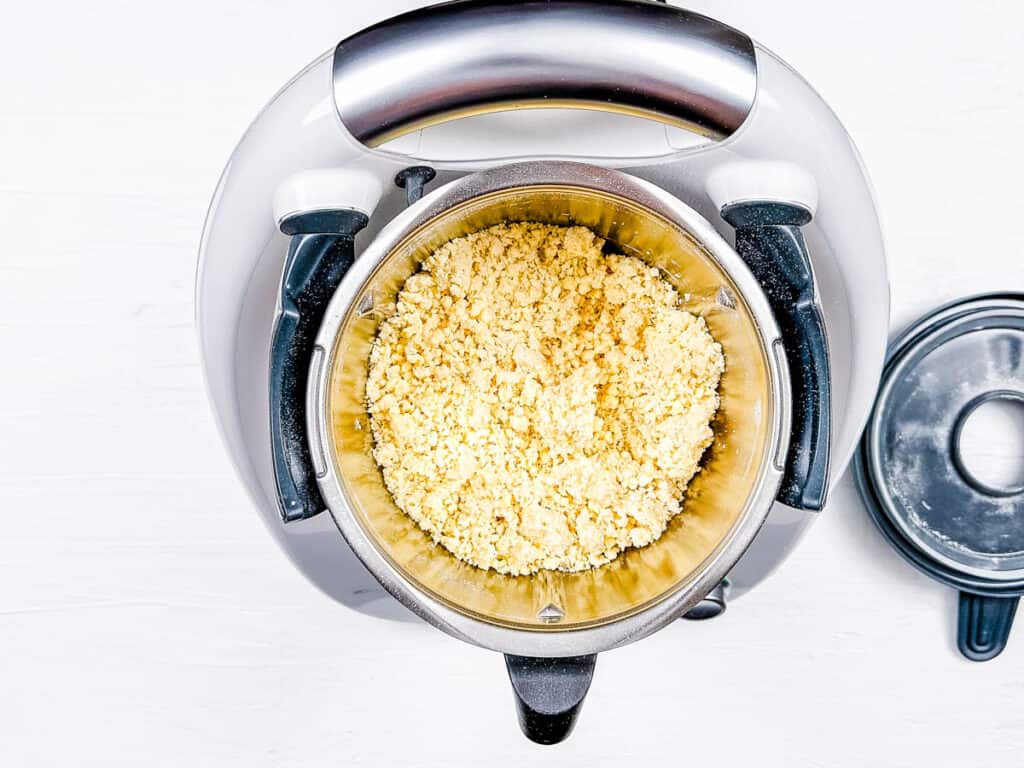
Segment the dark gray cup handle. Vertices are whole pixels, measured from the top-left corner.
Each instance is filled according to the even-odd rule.
[[[745,201],[724,206],[720,215],[736,229],[736,248],[763,288],[780,329],[787,358],[792,390],[791,429],[790,445],[778,500],[798,509],[821,510],[826,500],[830,460],[831,392],[827,337],[823,316],[816,301],[814,281],[808,252],[800,227],[812,220],[810,212],[799,205],[770,201]]]
[[[292,238],[283,274],[280,298],[281,310],[273,331],[269,375],[271,438],[276,485],[282,519],[286,522],[308,518],[321,512],[325,507],[318,490],[306,433],[305,395],[313,346],[326,306],[342,278],[354,261],[354,237],[367,223],[367,215],[353,210],[311,212],[290,217],[281,223],[281,230]]]
[[[516,700],[518,718],[522,731],[533,742],[548,745],[558,743],[566,739],[572,731],[591,683],[596,662],[596,654],[563,658],[540,658],[506,655],[505,659]]]
[[[999,655],[1006,646],[1019,600],[1019,596],[1005,597],[992,597],[960,592],[959,597],[958,648],[965,657],[973,661],[987,661]]]

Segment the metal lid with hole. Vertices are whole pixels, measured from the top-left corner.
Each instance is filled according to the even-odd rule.
[[[912,564],[945,583],[981,594],[1004,595],[1024,592],[1024,486],[1016,482],[997,486],[971,469],[961,452],[964,429],[972,415],[987,402],[1000,401],[1024,404],[1024,294],[1004,294],[976,297],[943,307],[915,323],[892,342],[876,404],[863,439],[857,461],[858,480],[870,511],[886,537]]]

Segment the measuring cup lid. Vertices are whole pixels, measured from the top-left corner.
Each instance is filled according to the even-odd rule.
[[[1024,294],[993,294],[969,298],[943,306],[914,323],[892,341],[875,406],[863,437],[856,461],[857,482],[874,519],[887,538],[912,564],[941,581],[975,593],[1002,596],[1024,592],[1024,487],[993,487],[971,474],[960,457],[960,434],[967,419],[982,403],[999,399],[1024,401]]]

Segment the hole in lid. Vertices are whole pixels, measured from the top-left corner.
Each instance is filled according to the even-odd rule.
[[[955,459],[966,479],[980,491],[996,495],[1008,495],[1024,492],[1024,394],[1008,392],[983,396],[975,405],[968,406],[958,425]]]

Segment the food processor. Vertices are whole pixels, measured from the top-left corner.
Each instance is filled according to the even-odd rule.
[[[739,31],[695,13],[645,0],[458,1],[412,11],[351,35],[296,76],[257,117],[231,158],[214,196],[202,241],[197,281],[197,318],[209,395],[226,445],[257,510],[296,566],[328,595],[354,609],[385,614],[391,596],[443,632],[504,654],[523,730],[534,741],[552,744],[568,736],[594,673],[596,654],[640,639],[677,618],[710,619],[779,566],[825,504],[828,488],[849,460],[873,401],[885,352],[889,314],[885,256],[870,183],[848,134],[814,90],[780,59]],[[644,258],[681,292],[684,307],[704,317],[727,357],[714,442],[678,516],[660,540],[592,571],[511,577],[465,565],[437,545],[394,506],[372,458],[363,387],[370,344],[402,283],[433,248],[461,234],[515,219],[587,226],[625,253]]]

